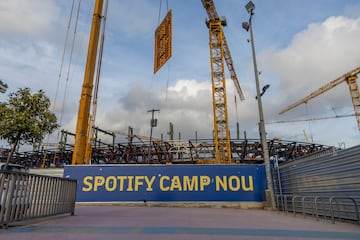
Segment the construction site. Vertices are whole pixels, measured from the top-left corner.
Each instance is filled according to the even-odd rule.
[[[300,89],[293,89],[291,81],[282,83],[290,90],[286,93],[278,94],[275,100],[264,99],[271,84],[260,83],[261,72],[257,65],[253,32],[253,18],[255,14],[255,3],[249,0],[242,10],[249,19],[240,25],[249,37],[245,40],[251,47],[251,68],[255,82],[255,87],[240,83],[235,69],[237,57],[233,58],[229,44],[233,43],[223,29],[228,23],[226,17],[219,15],[214,0],[201,0],[201,9],[206,19],[202,27],[208,31],[209,68],[207,74],[211,88],[211,98],[203,101],[211,104],[211,112],[199,117],[199,121],[210,119],[211,127],[204,123],[203,132],[207,130],[209,138],[198,137],[197,129],[192,129],[195,138],[182,137],[182,132],[173,130],[182,124],[192,126],[185,117],[185,110],[173,116],[178,122],[169,121],[165,133],[154,132],[158,125],[157,115],[161,109],[154,105],[146,112],[148,105],[138,104],[138,96],[144,92],[135,84],[132,101],[121,103],[123,92],[114,90],[117,99],[110,99],[111,107],[129,104],[123,112],[114,110],[114,114],[101,116],[103,121],[97,122],[98,114],[99,90],[103,61],[106,25],[110,0],[94,0],[90,31],[87,41],[86,61],[77,113],[67,126],[77,125],[73,132],[61,125],[67,96],[66,85],[62,107],[53,107],[62,114],[53,118],[61,120],[48,129],[48,133],[59,127],[57,141],[51,142],[50,134],[39,143],[38,137],[20,139],[20,135],[27,132],[12,133],[8,140],[12,148],[0,148],[0,229],[2,235],[22,239],[31,236],[41,239],[57,232],[61,238],[66,233],[66,239],[79,234],[83,237],[93,236],[98,238],[120,236],[136,239],[142,235],[160,237],[177,234],[180,239],[205,239],[226,237],[237,240],[239,236],[249,236],[255,239],[274,238],[342,238],[358,239],[358,230],[349,226],[360,224],[360,145],[348,147],[315,143],[303,128],[304,141],[269,136],[266,130],[270,124],[281,124],[319,121],[349,117],[356,120],[356,132],[360,131],[360,93],[357,78],[360,72],[360,66],[348,70],[327,80],[325,85],[314,85],[312,92],[283,108],[277,115],[282,115],[302,105],[309,105],[319,97],[340,85],[345,85],[353,113],[328,116],[310,117],[300,114],[302,118],[265,122],[263,103],[269,104],[288,103],[295,91],[302,93]],[[153,80],[161,71],[170,77],[170,59],[174,56],[173,40],[174,11],[166,0],[166,15],[160,19],[163,0],[160,0],[159,19],[154,33]],[[73,0],[60,70],[64,64],[65,50],[71,48],[68,73],[71,65],[74,45],[68,47],[70,22],[75,21],[74,39],[80,13],[81,0]],[[127,111],[145,112],[151,116],[148,127],[150,134],[139,134],[135,119],[126,118]],[[250,137],[241,121],[252,119],[254,112],[257,120],[251,120],[256,137]],[[332,223],[339,222],[350,224],[334,228],[319,224],[319,220]],[[238,98],[243,103],[252,99],[252,104],[239,114]],[[0,80],[0,92],[5,93],[10,85]],[[19,113],[23,121],[40,115]],[[20,140],[30,143],[27,150],[19,150]],[[229,102],[229,82],[234,93],[234,103]],[[118,124],[100,124],[112,116]],[[205,94],[190,99],[187,104],[202,100]],[[245,87],[255,91],[252,96],[245,96]],[[284,127],[284,132],[298,131],[300,128]],[[302,215],[304,221],[293,221],[292,216]],[[306,217],[318,221],[304,224]],[[60,94],[58,90],[61,77],[61,69],[55,99]],[[169,88],[169,80],[166,84],[166,102]],[[124,60],[131,62],[131,58],[124,53]],[[321,111],[326,112],[326,105],[321,105]],[[299,33],[292,44],[302,37]],[[138,72],[142,63],[136,62]],[[134,118],[143,118],[139,113]],[[197,208],[188,211],[185,207]],[[123,49],[129,47],[122,42]],[[46,219],[46,225],[39,220]],[[18,123],[11,119],[10,124]],[[182,102],[174,101],[176,106]],[[147,103],[152,104],[149,96]],[[286,136],[297,136],[291,133]]]

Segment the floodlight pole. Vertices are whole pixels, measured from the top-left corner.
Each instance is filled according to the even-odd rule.
[[[154,113],[156,112],[160,112],[160,110],[158,109],[152,109],[147,111],[152,113],[152,117],[150,123],[150,135],[149,146],[148,157],[148,161],[150,161],[150,159],[151,153],[150,155],[151,147],[152,137],[153,127],[156,127],[157,125],[157,119],[154,119]]]
[[[272,178],[270,168],[270,159],[268,145],[266,139],[265,123],[264,118],[262,103],[262,98],[260,93],[259,78],[259,71],[258,73],[256,58],[254,42],[252,27],[252,16],[254,15],[253,11],[256,6],[250,0],[246,7],[250,15],[250,19],[249,20],[248,25],[243,26],[246,30],[250,32],[250,42],[251,42],[253,62],[256,86],[258,107],[259,111],[259,125],[260,139],[263,151],[263,156],[265,165],[266,179],[267,184],[266,197],[270,202],[270,206],[273,210],[276,208],[275,204],[275,200],[274,196]]]

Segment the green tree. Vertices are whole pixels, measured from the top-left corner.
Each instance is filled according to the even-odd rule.
[[[5,139],[12,147],[7,159],[5,167],[6,169],[18,144],[27,144],[41,143],[45,135],[53,132],[58,127],[56,115],[49,110],[50,104],[50,100],[41,89],[32,95],[30,88],[23,88],[14,93],[10,93],[8,102],[0,103],[0,138]]]

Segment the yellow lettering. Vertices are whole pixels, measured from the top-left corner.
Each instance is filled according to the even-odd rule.
[[[183,188],[184,186],[184,191],[198,191],[198,177],[196,176],[192,176],[191,180],[189,176],[184,176],[183,179],[184,183],[182,184],[184,184]]]
[[[96,191],[99,189],[97,188],[103,186],[105,182],[105,178],[102,176],[95,176],[94,181],[94,191]]]
[[[159,186],[161,191],[169,191],[169,187],[168,186],[166,187],[164,186],[164,182],[165,180],[168,181],[170,180],[169,176],[162,176],[160,179],[160,184]]]
[[[139,180],[144,180],[145,176],[135,176],[135,191],[138,191],[139,190],[139,186],[141,186],[145,183],[144,182]]]
[[[178,189],[178,191],[182,191],[182,187],[181,182],[179,176],[173,176],[171,183],[170,190],[171,191],[175,190],[173,189]]]
[[[245,176],[241,176],[242,187],[244,191],[254,191],[253,182],[253,177],[251,176],[248,177],[249,185],[250,186],[246,186],[246,181]]]
[[[204,191],[205,186],[208,186],[210,183],[210,177],[208,176],[200,176],[200,191]]]
[[[117,176],[117,178],[119,181],[119,191],[123,191],[124,189],[124,181],[125,181],[127,177],[125,176]]]
[[[132,182],[134,178],[134,176],[129,176],[127,177],[128,179],[128,187],[126,191],[133,191],[134,190],[133,187],[133,182]]]
[[[233,191],[237,191],[239,190],[241,186],[240,184],[240,180],[238,176],[233,176],[235,175],[231,176],[230,176],[228,180],[228,185],[230,190]]]
[[[223,190],[223,191],[227,191],[227,177],[225,176],[223,176],[221,180],[220,176],[216,176],[216,191],[221,191],[220,188],[221,186]]]
[[[92,185],[91,180],[92,182],[93,178],[92,176],[86,176],[83,180],[84,185],[88,186],[86,187],[82,187],[82,191],[87,192],[92,190]]]
[[[105,187],[106,191],[110,191],[111,192],[115,190],[117,186],[117,180],[115,176],[108,176],[106,179],[105,183]]]
[[[152,186],[154,182],[156,177],[154,176],[153,175],[149,181],[149,179],[146,175],[145,178],[145,180],[147,184],[146,192],[147,191],[153,191],[153,190]]]

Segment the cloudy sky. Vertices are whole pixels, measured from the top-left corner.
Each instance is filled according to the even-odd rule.
[[[110,0],[107,21],[96,122],[99,128],[126,133],[128,126],[133,126],[135,134],[150,136],[150,109],[160,109],[160,113],[154,113],[159,122],[153,133],[154,137],[167,136],[169,122],[173,122],[176,139],[180,131],[182,139],[195,138],[195,130],[199,138],[211,138],[213,126],[208,29],[205,24],[206,13],[200,0],[167,1],[141,0]],[[279,123],[273,122],[351,114],[354,110],[346,82],[312,100],[282,115],[278,114],[282,109],[336,78],[360,65],[360,49],[358,45],[360,34],[360,2],[356,0],[255,0],[256,7],[253,22],[254,35],[261,86],[268,84],[272,85],[262,98],[266,124],[267,138],[279,138],[292,141],[306,141],[304,130],[310,141],[317,143],[337,146],[342,143],[349,147],[360,143],[360,134],[354,117],[315,121]],[[7,93],[0,95],[0,101],[6,101],[9,93],[28,86],[35,92],[42,88],[51,100],[62,129],[75,132],[75,128],[83,78],[94,0],[82,0],[76,30],[75,25],[79,1],[75,0],[71,24],[69,20],[73,0],[1,0],[0,5],[0,77],[9,87]],[[224,29],[241,87],[245,95],[245,101],[237,101],[237,109],[234,103],[234,87],[231,79],[227,81],[228,110],[231,135],[236,138],[236,121],[240,126],[241,138],[245,130],[248,138],[258,138],[258,115],[252,58],[248,32],[242,29],[241,23],[250,18],[244,7],[248,0],[214,0],[219,15],[226,15],[228,26]],[[161,19],[165,16],[168,8],[173,10],[173,56],[157,74],[153,75],[154,32]],[[70,34],[65,48],[67,28]],[[50,141],[58,141],[55,133]],[[62,58],[65,49],[63,65]]]

